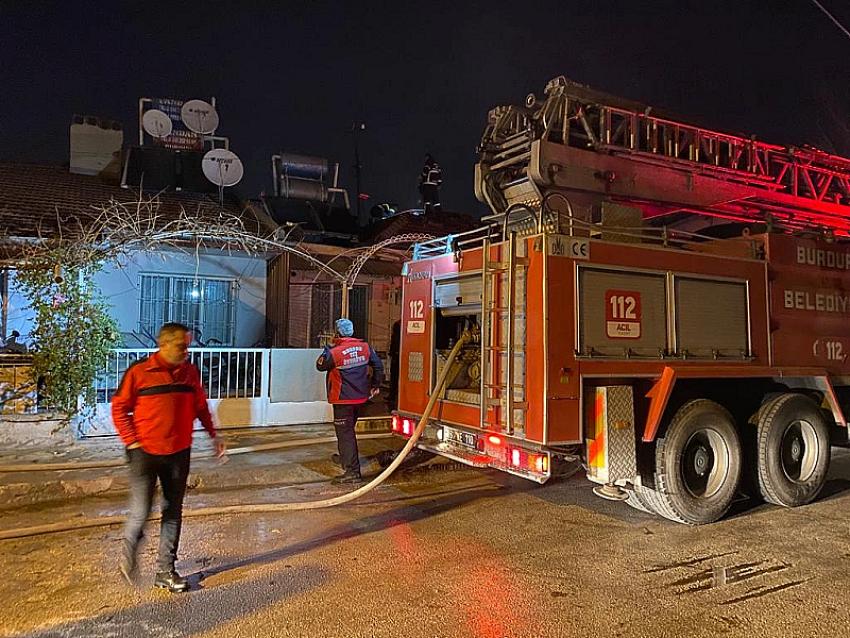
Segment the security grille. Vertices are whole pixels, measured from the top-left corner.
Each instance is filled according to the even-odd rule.
[[[178,322],[186,325],[195,332],[196,338],[208,345],[232,346],[235,332],[235,313],[236,281],[231,279],[199,278],[144,274],[141,277],[141,287],[139,321],[140,330],[143,334],[156,335],[161,325],[167,322]]]
[[[334,333],[334,323],[341,315],[341,289],[338,285],[328,284],[319,284],[312,287],[312,299],[310,341],[313,346],[323,346]],[[354,336],[368,341],[368,324],[369,286],[354,286],[349,293],[349,317],[354,325]]]

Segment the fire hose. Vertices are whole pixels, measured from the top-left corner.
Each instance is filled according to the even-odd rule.
[[[416,445],[443,390],[455,359],[465,343],[471,339],[470,332],[464,332],[452,349],[417,425],[406,444],[388,467],[368,483],[353,491],[333,498],[314,501],[278,503],[249,504],[189,509],[182,514],[184,518],[245,513],[271,513],[329,508],[347,503],[360,498],[380,485],[394,472]],[[0,531],[0,540],[6,540],[90,528],[102,527],[125,522],[126,516],[120,515],[86,519],[82,519]],[[147,520],[157,520],[160,515],[153,515]]]
[[[86,469],[105,469],[126,466],[126,461],[118,459],[103,461],[93,461],[35,464],[36,463],[0,465],[0,473],[8,473],[81,470]],[[226,450],[228,456],[265,451],[295,448],[337,442],[336,437],[316,437],[311,438],[259,444],[234,448]],[[381,433],[377,434],[365,434],[359,436],[360,440],[386,438],[393,435]],[[203,453],[193,457],[193,459],[207,459],[216,458],[213,453]]]

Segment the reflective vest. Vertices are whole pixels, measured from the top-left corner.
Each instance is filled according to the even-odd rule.
[[[336,339],[332,347],[325,347],[316,364],[318,370],[327,372],[327,388],[328,402],[332,404],[360,404],[368,400],[372,388],[378,388],[383,380],[383,364],[377,355],[365,341],[351,337],[345,337]],[[372,369],[371,379],[369,373],[370,365]]]

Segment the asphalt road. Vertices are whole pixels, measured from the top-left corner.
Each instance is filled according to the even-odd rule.
[[[193,591],[180,595],[127,586],[117,573],[120,529],[108,528],[0,543],[0,635],[124,637],[149,636],[473,637],[480,638],[565,636],[703,637],[714,636],[842,636],[850,627],[847,599],[850,561],[847,508],[850,503],[850,453],[836,449],[830,481],[819,501],[794,511],[742,500],[727,519],[709,526],[689,529],[595,497],[581,475],[542,487],[491,471],[432,469],[397,476],[355,505],[317,512],[186,520],[179,571],[190,576]],[[328,461],[308,458],[281,470],[297,484],[280,483],[264,489],[192,493],[186,506],[312,499],[343,493],[326,481],[335,472]],[[123,510],[123,501],[95,500],[3,513],[3,528]],[[155,541],[145,546],[141,568],[148,584],[153,577]]]

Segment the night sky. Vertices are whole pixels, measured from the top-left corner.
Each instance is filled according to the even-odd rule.
[[[554,2],[276,2],[270,3],[178,2],[179,8],[155,3],[58,3],[0,0],[0,159],[60,163],[68,158],[68,128],[73,112],[122,120],[127,141],[137,141],[139,97],[217,98],[221,122],[218,134],[226,135],[245,164],[246,176],[238,190],[245,197],[272,190],[269,157],[278,150],[324,156],[341,163],[343,180],[354,190],[351,123],[361,120],[368,124],[361,145],[365,189],[375,202],[392,201],[404,207],[415,205],[417,179],[425,152],[430,151],[444,167],[443,201],[450,209],[481,212],[471,186],[475,152],[489,109],[501,103],[520,103],[529,91],[540,95],[548,79],[561,74],[595,88],[677,112],[718,129],[757,134],[760,139],[780,143],[808,143],[850,156],[850,40],[810,0]],[[850,4],[845,0],[820,0],[849,29]]]

